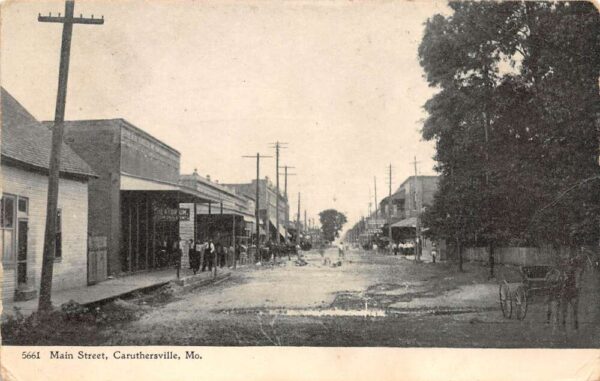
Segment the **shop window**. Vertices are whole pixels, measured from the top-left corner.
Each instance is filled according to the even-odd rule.
[[[28,200],[27,198],[19,197],[18,202],[18,211],[27,214],[28,212]]]
[[[55,259],[61,259],[62,257],[62,214],[61,209],[58,209],[57,212],[56,224],[55,243]]]
[[[14,205],[15,197],[6,195],[1,199],[1,203],[0,203],[2,211],[1,213],[2,217],[1,226],[3,228],[14,228]]]
[[[15,205],[15,196],[5,195],[0,200],[0,235],[2,247],[2,260],[9,263],[14,261],[14,235]]]

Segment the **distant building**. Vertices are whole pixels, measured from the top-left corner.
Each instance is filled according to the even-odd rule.
[[[180,205],[181,209],[186,211],[185,214],[191,217],[180,221],[180,235],[183,240],[193,239],[197,241],[204,242],[210,238],[217,242],[229,246],[234,242],[232,238],[235,231],[235,243],[246,245],[252,242],[252,235],[255,230],[255,209],[254,198],[238,192],[234,189],[221,184],[215,181],[211,181],[210,176],[202,177],[195,170],[193,174],[180,175],[180,184],[197,192],[204,198],[211,201],[200,203],[185,203]],[[188,254],[184,253],[182,264],[187,267],[188,261]]]
[[[383,230],[388,231],[388,226],[391,225],[393,240],[397,242],[415,242],[418,218],[427,208],[433,204],[434,197],[438,187],[438,176],[410,176],[404,181],[392,195],[385,198],[380,202],[380,207],[382,217],[386,219],[386,224]],[[431,252],[434,248],[434,243],[430,240],[420,237],[422,257],[426,258],[430,256]],[[436,242],[438,253],[438,259],[443,259],[445,252],[445,244],[442,242]],[[390,212],[389,224],[387,223],[388,213],[388,209]],[[422,233],[423,226],[419,224]]]
[[[42,262],[47,205],[48,173],[52,132],[39,122],[3,88],[1,94],[2,117],[1,148],[2,197],[0,201],[0,245],[2,249],[2,301],[33,299],[38,293]],[[62,145],[58,201],[58,213],[52,287],[53,291],[85,286],[88,282],[87,254],[88,250],[88,183],[97,177],[90,166],[68,146]]]
[[[415,176],[411,176],[406,179],[403,182],[391,196],[391,218],[396,222],[407,218],[414,217],[421,211],[431,205],[438,187],[438,176],[417,176],[415,182]],[[387,219],[388,213],[390,196],[382,199],[380,203],[380,216]]]
[[[266,234],[272,241],[276,240],[277,234],[277,215],[279,219],[279,232],[281,243],[289,238],[286,227],[288,226],[289,210],[288,200],[280,193],[278,195],[275,188],[268,178],[259,180],[259,211],[261,223],[264,224]],[[254,198],[256,197],[256,179],[250,183],[240,184],[225,184],[229,187],[235,189],[239,192]],[[277,214],[277,197],[279,197],[279,209]]]

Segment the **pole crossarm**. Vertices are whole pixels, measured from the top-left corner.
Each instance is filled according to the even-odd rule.
[[[47,16],[42,16],[40,13],[38,16],[38,21],[40,22],[53,23],[85,24],[100,25],[104,24],[104,17],[98,18],[94,18],[93,14],[90,18],[85,18],[81,15],[78,17],[67,17],[59,15],[53,17],[51,13]]]

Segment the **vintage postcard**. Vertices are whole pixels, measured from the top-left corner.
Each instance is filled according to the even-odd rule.
[[[600,378],[600,19],[597,3],[583,1],[322,1],[66,0],[8,0],[0,5],[1,194],[0,203],[2,378],[8,380],[150,379],[331,380],[595,380]]]

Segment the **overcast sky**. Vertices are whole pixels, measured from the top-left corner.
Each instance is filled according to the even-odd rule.
[[[124,118],[181,152],[181,172],[198,171],[222,182],[247,182],[255,176],[255,162],[240,156],[256,154],[275,154],[269,143],[277,140],[290,143],[282,153],[280,164],[296,167],[288,185],[292,213],[297,209],[297,193],[301,191],[303,207],[314,219],[320,210],[332,207],[348,214],[350,225],[367,212],[369,200],[374,198],[373,179],[376,175],[378,201],[387,194],[387,165],[393,164],[393,189],[414,172],[411,162],[416,155],[420,174],[433,174],[434,143],[421,141],[420,131],[425,114],[421,106],[433,93],[426,83],[416,54],[426,19],[436,13],[448,13],[445,2],[401,1],[347,2],[341,1],[263,2],[127,1],[78,1],[74,13],[105,17],[104,26],[77,25],[74,29],[66,113],[66,119]],[[37,13],[64,12],[63,2],[13,2],[3,5],[1,32],[1,84],[40,120],[52,119],[55,105],[61,33],[59,24],[37,23]],[[275,160],[265,159],[260,171],[274,180]]]

